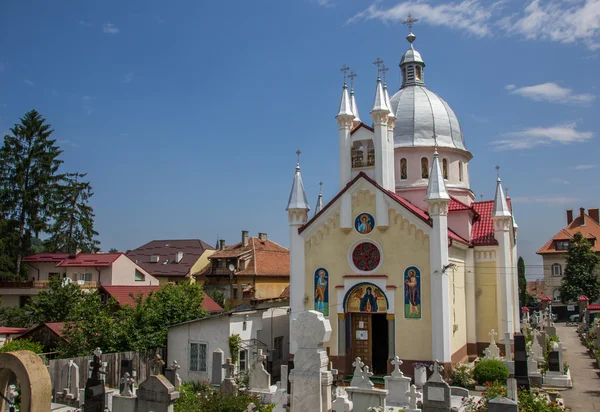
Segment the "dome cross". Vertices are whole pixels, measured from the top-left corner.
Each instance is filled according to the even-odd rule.
[[[343,72],[344,80],[344,86],[347,82],[347,77],[348,77],[347,73],[350,69],[350,67],[345,64],[344,64],[340,71]]]
[[[376,61],[373,62],[373,64],[377,66],[378,77],[380,76],[382,67],[384,62],[380,57],[377,57]]]
[[[354,79],[358,76],[355,72],[351,71],[349,75],[347,76],[350,80],[351,84],[351,90],[355,89],[354,88]]]
[[[406,25],[408,28],[410,33],[411,31],[412,33],[412,28],[414,23],[418,22],[419,20],[418,18],[414,18],[409,12],[407,19],[402,22],[402,24]]]
[[[385,66],[386,65],[382,63],[382,66],[380,70],[383,80],[384,86],[386,83],[386,75],[389,70],[389,68]]]

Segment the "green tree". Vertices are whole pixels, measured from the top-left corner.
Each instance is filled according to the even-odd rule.
[[[570,243],[567,254],[563,280],[560,290],[561,300],[564,303],[576,301],[580,295],[586,295],[592,302],[600,298],[600,279],[595,272],[597,270],[600,259],[591,248],[590,242],[584,238],[581,232],[577,232],[574,236]]]
[[[15,275],[16,271],[14,256],[16,255],[16,247],[18,236],[18,232],[16,222],[13,220],[4,219],[0,214],[0,279],[5,280],[17,280],[22,277]],[[0,204],[0,210],[3,208]]]
[[[0,307],[0,326],[14,327],[21,328],[29,328],[35,323],[31,317],[30,312],[23,308],[15,307]]]
[[[56,140],[49,138],[53,132],[42,115],[33,110],[24,115],[20,124],[15,124],[11,130],[11,134],[5,136],[3,145],[0,149],[0,213],[4,219],[11,221],[16,225],[16,243],[13,258],[15,275],[22,276],[25,272],[21,267],[21,260],[29,252],[31,238],[38,235],[46,230],[52,206],[54,202],[57,182],[60,177],[58,170],[62,161],[58,158],[62,152],[56,144]]]
[[[115,248],[110,248],[108,252],[109,253],[119,253],[119,250]]]
[[[213,288],[205,292],[210,296],[210,298],[214,300],[219,306],[224,307],[225,305],[225,301],[226,297],[225,293],[221,290],[216,288]]]
[[[518,279],[519,295],[519,299],[520,307],[527,306],[532,302],[532,298],[527,289],[527,284],[525,263],[523,258],[519,256],[518,263]]]
[[[87,174],[74,173],[64,174],[56,190],[57,199],[61,200],[56,203],[52,211],[53,222],[48,231],[50,237],[46,242],[46,249],[56,252],[70,252],[79,249],[90,254],[97,252],[99,243],[95,238],[98,234],[94,229],[94,213],[89,201],[93,194],[90,183],[82,180]]]
[[[5,343],[0,349],[0,353],[8,352],[12,352],[20,350],[28,350],[38,354],[43,352],[43,345],[40,343],[32,341],[28,339],[19,339],[17,340],[13,340]]]
[[[36,323],[55,322],[62,322],[76,319],[75,310],[85,302],[85,297],[89,294],[81,290],[79,286],[73,283],[64,283],[57,277],[52,277],[49,281],[49,289],[40,291],[38,294],[32,297],[26,308],[30,313],[32,318]]]

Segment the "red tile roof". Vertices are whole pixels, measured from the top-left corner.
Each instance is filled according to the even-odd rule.
[[[44,262],[55,263],[59,263],[70,256],[68,253],[40,253],[25,257],[22,261],[25,263],[40,263]]]
[[[25,328],[18,328],[10,327],[0,326],[0,335],[4,335],[21,334],[27,331],[29,329]]]
[[[473,210],[473,208],[458,200],[453,197],[451,197],[451,201],[449,203],[448,207],[448,211],[454,211],[469,210]]]
[[[498,243],[494,236],[494,225],[492,215],[494,204],[494,200],[489,200],[487,201],[473,202],[472,207],[478,215],[474,221],[471,232],[471,240],[474,246],[486,246],[497,245]],[[511,209],[511,200],[507,199],[509,209]]]
[[[47,327],[53,332],[60,337],[62,337],[64,323],[62,322],[50,322],[43,324]]]
[[[158,286],[102,286],[101,289],[116,300],[119,305],[129,305],[133,306],[134,302],[134,297],[141,294],[143,297],[147,297],[151,293],[161,288]],[[204,292],[204,298],[201,306],[210,313],[223,311],[223,309]]]
[[[536,281],[528,281],[526,285],[526,289],[529,294],[535,299],[540,299],[545,296],[544,295],[544,282],[543,280],[540,280]]]
[[[290,298],[290,285],[288,285],[282,292],[279,297],[281,298],[288,299]]]
[[[124,254],[122,253],[80,253],[74,258],[69,258],[65,259],[56,266],[60,267],[107,267],[111,266],[114,261]]]
[[[600,310],[600,304],[590,304],[587,309],[590,310]]]
[[[149,273],[154,276],[158,276],[183,277],[189,274],[190,270],[206,250],[214,250],[214,247],[198,239],[180,239],[178,240],[154,240],[136,249],[127,252],[127,256]],[[183,257],[180,262],[176,262],[176,256],[177,252],[183,252]],[[151,256],[159,256],[159,262],[151,262]]]
[[[584,217],[578,214],[573,221],[561,230],[541,247],[536,253],[539,254],[543,254],[566,253],[568,250],[556,250],[555,240],[570,240],[576,232],[580,232],[588,240],[600,238],[600,224],[593,219],[588,214],[584,214]],[[595,241],[591,248],[596,252],[600,252],[600,242]]]

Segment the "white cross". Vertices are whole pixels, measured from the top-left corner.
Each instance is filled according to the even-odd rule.
[[[100,357],[102,354],[102,352],[100,348],[96,348],[93,353],[95,356]]]
[[[504,344],[505,348],[505,358],[508,362],[512,360],[512,346],[513,340],[510,336],[510,332],[505,332],[505,336],[502,343]]]
[[[392,376],[403,376],[403,373],[402,373],[399,368],[403,363],[404,362],[400,360],[398,356],[395,356],[393,360],[391,362],[392,365],[394,365],[394,371],[392,372]]]
[[[360,357],[357,357],[353,363],[353,364],[351,365],[355,367],[354,374],[359,376],[362,375],[362,368],[364,365],[364,363],[362,362]]]
[[[226,361],[226,363],[221,366],[224,368],[226,368],[226,378],[233,378],[233,375],[235,371],[235,366],[232,362],[231,358],[227,358]]]
[[[493,330],[495,329],[490,329],[492,330],[489,333],[489,335],[491,339],[491,343],[495,343],[495,336],[499,335]]]
[[[258,352],[257,361],[261,363],[265,360],[266,360],[266,358],[263,354],[263,350],[262,349],[258,349]]]
[[[409,404],[410,409],[416,409],[417,405],[417,401],[420,396],[416,389],[416,385],[412,384],[409,391],[405,392],[405,396],[408,400]]]

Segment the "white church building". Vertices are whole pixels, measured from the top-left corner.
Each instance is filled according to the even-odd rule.
[[[494,200],[477,201],[470,187],[469,163],[473,156],[467,149],[459,121],[449,104],[425,85],[425,62],[413,45],[416,37],[411,31],[407,38],[410,47],[401,58],[402,85],[390,99],[385,81],[378,76],[370,119],[360,115],[355,100],[353,83],[349,91],[345,80],[338,113],[340,172],[338,194],[323,206],[320,198],[314,216],[309,217],[309,208],[298,163],[287,207],[290,231],[291,301],[292,319],[305,310],[318,310],[328,318],[332,326],[332,336],[326,346],[330,359],[341,373],[350,373],[353,359],[358,355],[377,376],[389,372],[391,359],[396,355],[404,361],[403,368],[410,372],[413,362],[430,362],[436,359],[445,364],[462,361],[481,353],[490,341],[489,332],[493,329],[502,337],[519,331],[516,230],[511,207],[498,177]],[[295,352],[294,333],[291,329],[291,353]]]

